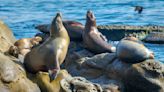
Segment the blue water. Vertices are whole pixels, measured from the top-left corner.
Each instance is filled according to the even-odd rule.
[[[63,15],[63,19],[66,20],[75,20],[80,22],[84,24],[85,22],[85,15],[87,10],[90,9],[94,11],[97,21],[97,25],[104,24],[119,24],[140,25],[163,25],[164,27],[164,0],[0,0],[0,19],[6,22],[13,31],[17,39],[23,38],[26,37],[32,37],[38,32],[34,27],[39,24],[48,23],[49,23],[58,11],[61,11]],[[156,59],[160,60],[160,61],[164,62],[164,45],[158,45],[146,44],[146,46],[155,52]],[[142,14],[137,14],[137,12],[134,12],[134,6],[135,6],[138,5],[145,7]]]

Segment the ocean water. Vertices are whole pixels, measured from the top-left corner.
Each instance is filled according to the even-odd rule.
[[[56,12],[62,12],[64,21],[65,20],[75,20],[85,24],[85,19],[86,11],[88,10],[92,10],[96,16],[97,22],[98,25],[117,24],[139,25],[160,25],[164,26],[164,0],[0,0],[0,20],[2,20],[13,30],[14,34],[16,37],[18,39],[26,37],[32,37],[38,32],[35,28],[35,26],[39,24],[50,23],[53,17],[55,16]],[[164,62],[164,45],[150,44],[146,44],[147,47],[153,51],[154,51],[156,59],[157,59],[162,62]],[[134,11],[134,6],[135,6],[138,5],[145,7],[142,14],[138,14],[138,13]]]

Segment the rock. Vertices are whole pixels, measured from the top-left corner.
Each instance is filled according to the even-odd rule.
[[[66,68],[71,75],[74,76],[79,76],[84,77],[91,82],[100,84],[103,90],[106,91],[110,90],[109,92],[113,90],[116,90],[113,92],[163,92],[164,90],[164,65],[159,62],[158,62],[153,59],[149,59],[139,63],[133,64],[126,63],[121,61],[118,59],[117,59],[115,54],[103,53],[104,54],[99,54],[92,57],[85,57],[72,62],[69,62]],[[114,83],[113,81],[114,79]]]
[[[50,80],[49,76],[47,72],[39,72],[35,75],[32,75],[31,78],[34,82],[38,84],[41,90],[41,92],[64,92],[60,90],[62,89],[61,88],[60,81],[63,79],[71,77],[66,70],[60,70],[60,71],[56,79],[50,82]]]
[[[40,90],[37,85],[32,82],[28,79],[27,78],[23,69],[22,67],[21,69],[21,66],[17,64],[12,61],[11,60],[10,58],[6,56],[1,53],[0,54],[0,86],[1,92],[3,89],[3,92],[40,92]]]
[[[148,26],[138,26],[122,25],[100,25],[99,24],[98,29],[102,34],[106,36],[108,40],[117,41],[121,40],[123,38],[127,35],[132,34],[134,35],[141,40],[145,38],[150,32],[164,32],[164,26],[156,26],[154,25],[150,26],[152,25]]]
[[[4,52],[3,53],[7,51],[10,47],[11,46],[13,45],[16,40],[11,30],[5,25],[3,21],[0,21],[0,44],[1,42],[0,48],[0,52]],[[3,44],[3,45],[2,46],[2,44]]]
[[[120,82],[112,79],[112,80],[106,76],[106,72],[105,70],[108,65],[109,64],[113,62],[116,58],[116,57],[115,53],[102,53],[104,54],[99,54],[92,57],[84,57],[80,59],[76,59],[75,62],[73,58],[73,60],[71,59],[70,62],[69,62],[65,61],[65,63],[67,62],[67,66],[65,66],[65,67],[72,76],[79,76],[84,77],[88,80],[94,83],[96,83],[100,84],[103,90],[103,92],[123,92],[124,88],[123,89],[123,84]],[[71,61],[72,60],[72,63]]]
[[[151,43],[160,44],[164,44],[164,32],[152,32],[147,36],[146,35],[145,39],[143,39],[144,42]]]
[[[152,60],[150,59],[140,63],[134,64],[128,64],[121,61],[117,59],[113,62],[114,63],[108,65],[106,69],[106,73],[108,76],[108,77],[116,80],[120,80],[125,86],[125,92],[164,92],[164,65],[157,61]]]
[[[74,62],[78,59],[85,57],[89,57],[94,56],[94,54],[85,49],[84,48],[82,43],[80,42],[72,42],[71,40],[69,47],[66,58],[65,59],[65,63],[63,64],[65,67],[70,66],[70,64]]]
[[[67,78],[62,80],[61,81],[60,83],[63,90],[62,92],[103,92],[101,86],[97,84],[92,83],[88,81],[84,78],[80,77],[75,77],[71,78]]]

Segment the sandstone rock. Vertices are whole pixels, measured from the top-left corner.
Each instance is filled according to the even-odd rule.
[[[62,80],[61,81],[60,83],[63,90],[62,92],[103,92],[101,86],[97,84],[92,83],[88,81],[84,78],[80,77],[75,77],[71,78],[67,78]]]
[[[3,92],[40,92],[40,90],[37,85],[33,83],[28,79],[27,78],[21,67],[12,61],[11,60],[10,58],[6,56],[1,53],[0,54],[0,91]]]
[[[40,88],[42,92],[63,92],[61,89],[60,81],[65,78],[67,78],[71,77],[66,70],[60,70],[60,71],[56,79],[50,82],[50,80],[49,76],[47,72],[39,72],[35,75],[31,75],[30,78],[31,76],[30,80],[31,79],[36,83],[37,83]]]
[[[0,48],[0,52],[4,52],[3,53],[7,51],[9,48],[9,47],[13,45],[16,40],[11,30],[5,25],[3,21],[0,21],[0,45],[1,43]]]

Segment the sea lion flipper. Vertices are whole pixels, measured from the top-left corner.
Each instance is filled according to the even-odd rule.
[[[100,32],[100,37],[105,41],[107,42],[108,41],[106,37],[102,34]]]
[[[51,67],[48,71],[49,73],[50,81],[51,81],[55,79],[56,79],[57,76],[60,70],[59,55],[60,57],[59,53],[60,55],[59,51],[57,54],[56,52],[56,56],[54,60],[55,60],[54,63],[55,61],[53,68],[51,70]]]

